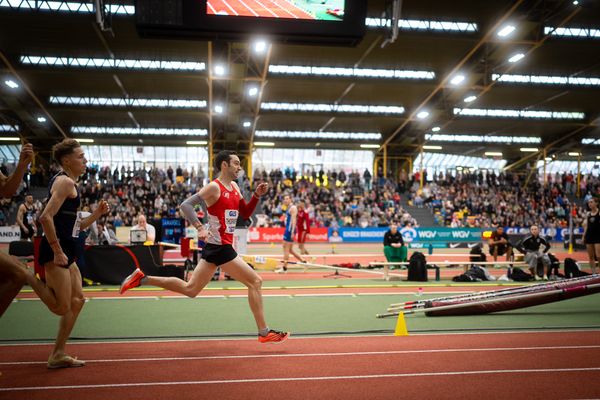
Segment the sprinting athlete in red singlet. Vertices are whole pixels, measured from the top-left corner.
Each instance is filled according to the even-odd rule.
[[[220,176],[182,203],[181,209],[186,218],[198,231],[198,240],[206,242],[201,259],[188,282],[172,277],[147,276],[138,268],[122,282],[121,293],[142,284],[156,286],[192,297],[196,297],[212,278],[218,266],[227,274],[248,287],[248,300],[259,331],[258,340],[262,343],[282,342],[289,337],[289,333],[269,329],[265,321],[261,289],[263,280],[253,269],[238,256],[232,245],[233,235],[238,217],[249,218],[257,205],[259,198],[267,192],[268,188],[266,182],[258,185],[250,201],[246,203],[235,180],[242,170],[238,156],[232,151],[222,151],[215,157],[215,169],[220,172]],[[202,202],[206,203],[209,220],[209,227],[207,231],[197,217],[194,206]]]

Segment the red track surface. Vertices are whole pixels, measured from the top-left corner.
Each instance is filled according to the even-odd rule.
[[[137,399],[292,399],[394,399],[403,398],[426,399],[534,399],[595,398],[600,395],[600,334],[596,332],[537,332],[529,333],[364,337],[292,339],[279,346],[260,345],[254,340],[194,341],[186,342],[71,344],[69,349],[82,359],[88,360],[88,366],[78,369],[49,371],[44,368],[49,345],[0,346],[0,398],[5,399]]]
[[[315,19],[314,17],[296,6],[283,0],[210,0],[207,2],[208,12],[211,14],[225,13],[229,15],[240,16],[283,18]]]

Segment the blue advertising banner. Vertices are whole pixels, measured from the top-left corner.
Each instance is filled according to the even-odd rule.
[[[544,237],[548,236],[552,238],[553,241],[562,241],[566,238],[568,238],[569,232],[569,228],[541,228],[540,235]],[[530,232],[529,228],[519,227],[507,227],[503,230],[508,234],[529,234]],[[584,228],[574,228],[574,234],[583,234]],[[492,229],[485,229],[485,231],[492,231]]]

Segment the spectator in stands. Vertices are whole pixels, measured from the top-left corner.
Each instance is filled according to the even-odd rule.
[[[495,231],[493,231],[489,240],[489,251],[493,258],[495,263],[499,255],[503,255],[506,254],[506,260],[509,261],[512,259],[512,247],[509,241],[508,235],[504,232],[504,228],[502,226],[498,226]]]
[[[539,228],[536,224],[530,227],[530,235],[521,240],[516,247],[520,251],[525,255],[525,261],[529,266],[530,271],[536,280],[540,280],[537,271],[537,267],[539,260],[543,263],[544,271],[543,279],[548,280],[549,270],[551,265],[551,261],[547,253],[551,246],[545,239],[539,236]],[[540,251],[540,246],[544,246],[544,250]]]
[[[583,223],[584,227],[584,242],[586,246],[589,258],[589,261],[592,273],[596,274],[596,265],[597,263],[600,269],[600,219],[599,204],[600,200],[596,197],[591,197],[587,203],[590,209]]]
[[[113,245],[119,243],[113,226],[104,222],[98,222],[95,228],[90,228],[90,234],[88,238],[88,242],[92,244],[101,245]]]
[[[154,226],[153,226],[147,222],[146,216],[143,214],[138,214],[137,224],[132,227],[130,231],[139,230],[143,230],[147,232],[147,242],[149,242],[154,243],[156,238],[156,232]]]

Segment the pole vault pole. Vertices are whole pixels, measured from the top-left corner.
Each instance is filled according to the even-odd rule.
[[[412,301],[401,303],[390,304],[388,311],[423,307],[426,302],[437,301],[442,301],[467,300],[479,298],[494,297],[499,297],[519,293],[533,292],[540,289],[556,287],[557,288],[566,283],[573,283],[588,280],[594,278],[591,276],[586,276],[558,282],[549,282],[532,285],[518,287],[498,290],[478,292],[451,296],[442,297],[424,300]]]
[[[456,310],[473,306],[490,304],[498,301],[497,297],[492,299],[482,300],[442,306],[425,308],[421,308],[404,311],[397,311],[379,314],[376,315],[377,318],[383,318],[393,316],[397,316],[401,313],[408,314],[413,314],[421,312],[436,312],[450,310]],[[588,285],[572,288],[566,288],[547,291],[528,294],[523,294],[502,298],[502,301],[517,300],[522,300],[547,297],[551,295],[555,295],[568,292],[574,294],[576,290],[585,291],[592,289],[600,289],[600,283]],[[579,296],[572,296],[574,297],[578,297],[585,294],[579,294]],[[516,307],[513,309],[520,308],[522,307]]]

